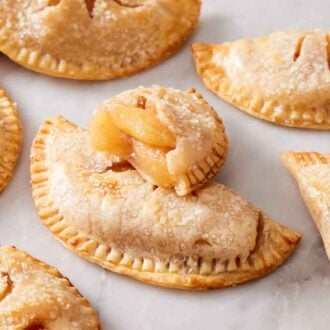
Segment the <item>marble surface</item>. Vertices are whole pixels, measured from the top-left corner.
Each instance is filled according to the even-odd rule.
[[[228,329],[233,330],[255,329],[286,329],[328,329],[330,322],[330,266],[323,249],[321,241],[299,194],[296,184],[282,164],[279,157],[281,150],[315,150],[323,152],[330,152],[330,133],[301,130],[278,127],[253,118],[225,103],[207,91],[195,72],[188,43],[179,53],[160,65],[137,75],[125,79],[103,82],[81,82],[47,77],[26,70],[9,61],[6,57],[0,55],[0,81],[18,104],[24,127],[24,140],[23,151],[13,180],[0,199],[0,244],[14,245],[55,266],[77,286],[99,313],[104,329],[176,330]],[[215,108],[224,121],[229,136],[231,149],[227,162],[216,180],[230,186],[280,222],[300,230],[304,235],[298,250],[289,261],[268,277],[248,284],[228,289],[194,293],[163,289],[142,284],[129,278],[111,273],[80,258],[63,247],[40,222],[34,208],[30,193],[28,167],[31,142],[40,124],[46,117],[61,114],[80,125],[85,126],[92,111],[99,102],[121,91],[141,85],[149,86],[153,84],[176,87],[184,90],[195,86]],[[330,31],[330,2],[326,0],[267,0],[204,0],[200,27],[190,41],[221,42],[267,34],[278,29],[293,28],[317,28]]]

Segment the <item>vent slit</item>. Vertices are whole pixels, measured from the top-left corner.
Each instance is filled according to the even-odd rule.
[[[142,109],[146,109],[146,105],[147,99],[143,96],[141,95],[140,97],[139,95],[136,101],[136,105],[137,107]]]
[[[10,278],[8,273],[0,272],[0,278],[5,277],[6,279],[6,284],[5,288],[3,292],[0,292],[0,302],[6,298],[12,291],[14,287],[14,285],[11,279]]]
[[[87,9],[89,13],[89,15],[92,19],[93,15],[93,11],[95,3],[95,0],[85,0],[85,2]]]
[[[123,7],[132,8],[136,8],[141,6],[142,5],[136,2],[140,2],[139,1],[123,0],[112,0],[115,2],[119,5]]]
[[[328,34],[326,34],[326,48],[327,62],[329,70],[330,70],[330,35]]]
[[[25,328],[24,330],[44,330],[45,328],[45,326],[41,323],[37,323],[30,325]]]
[[[48,6],[56,6],[63,0],[49,0],[48,2]]]
[[[300,37],[298,40],[296,47],[296,48],[293,59],[294,62],[297,61],[300,56],[302,47],[305,37]]]
[[[93,12],[95,1],[96,0],[84,0],[90,17],[92,18],[93,16]],[[55,6],[59,5],[62,0],[49,0],[48,2],[48,6],[51,7],[51,6]]]

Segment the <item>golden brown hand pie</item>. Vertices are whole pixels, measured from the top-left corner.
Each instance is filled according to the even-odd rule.
[[[126,160],[137,169],[144,178],[155,185],[167,188],[174,187],[178,195],[185,195],[203,186],[213,178],[223,164],[227,155],[228,143],[222,122],[216,113],[196,91],[192,89],[185,93],[171,88],[165,88],[154,86],[150,88],[139,88],[124,92],[102,103],[95,112],[89,126],[94,149],[100,151],[106,151],[116,155]]]
[[[315,129],[330,129],[330,82],[329,57],[330,51],[329,40],[329,34],[315,30],[313,31],[283,31],[274,33],[266,37],[221,44],[193,44],[192,49],[197,69],[206,86],[223,99],[254,116],[281,125]]]
[[[167,287],[185,289],[200,289],[215,288],[233,285],[257,278],[271,271],[282,263],[295,250],[301,235],[295,231],[274,222],[265,214],[221,184],[211,184],[187,196],[180,197],[172,190],[156,187],[143,179],[135,169],[111,169],[112,159],[105,153],[95,152],[92,147],[88,132],[58,116],[43,123],[33,143],[31,158],[31,178],[33,198],[40,217],[58,240],[71,250],[89,260],[109,270],[130,276],[147,283]]]
[[[151,66],[167,57],[177,50],[191,34],[198,23],[200,0],[57,0],[28,0],[24,1],[8,0],[0,0],[0,51],[18,63],[30,69],[49,75],[79,79],[106,79],[125,76],[136,72]]]
[[[0,86],[0,193],[1,193],[11,178],[13,174],[16,163],[19,155],[22,137],[21,127],[17,112],[16,107],[9,98],[3,89]]]
[[[320,233],[329,259],[330,259],[330,154],[322,154],[315,152],[287,152],[282,154],[282,159],[285,165],[296,179],[298,183],[303,198]]]
[[[39,330],[43,329],[52,330],[75,330],[96,330],[100,329],[98,318],[88,302],[70,282],[65,278],[54,268],[13,247],[0,247],[0,329],[35,330]]]

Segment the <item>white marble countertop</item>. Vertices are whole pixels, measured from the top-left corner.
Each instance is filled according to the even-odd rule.
[[[314,150],[324,152],[330,152],[330,133],[283,128],[253,118],[223,102],[206,89],[196,74],[188,44],[180,52],[162,64],[144,72],[125,79],[103,82],[81,82],[47,77],[25,70],[0,55],[0,82],[17,102],[24,127],[24,140],[23,151],[13,180],[0,198],[0,244],[14,245],[55,266],[77,286],[99,313],[104,329],[181,330],[228,329],[233,330],[258,329],[330,329],[330,265],[324,252],[320,238],[300,196],[295,182],[281,163],[279,155],[282,150]],[[272,274],[263,279],[232,288],[207,292],[184,292],[148,286],[126,277],[111,273],[78,257],[57,242],[39,220],[32,201],[29,185],[29,155],[31,142],[40,124],[46,117],[61,114],[80,125],[85,126],[92,111],[99,102],[121,91],[141,85],[149,86],[153,84],[175,87],[184,90],[191,86],[197,88],[215,108],[224,121],[229,136],[231,149],[227,162],[216,180],[229,186],[264,210],[278,221],[301,231],[305,235],[297,251],[290,260]],[[325,31],[330,31],[330,2],[326,0],[212,0],[204,0],[200,27],[191,40],[205,42],[223,42],[240,38],[264,35],[276,30],[290,28],[318,28]]]

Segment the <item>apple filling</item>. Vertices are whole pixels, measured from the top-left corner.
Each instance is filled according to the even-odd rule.
[[[116,155],[127,161],[131,164],[147,179],[151,180],[154,184],[165,187],[170,187],[174,185],[175,179],[168,171],[166,160],[166,154],[176,146],[176,141],[172,132],[157,118],[155,110],[151,107],[139,107],[123,105],[116,105],[111,110],[101,109],[95,113],[89,124],[89,128],[93,149],[100,151],[106,151]]]

